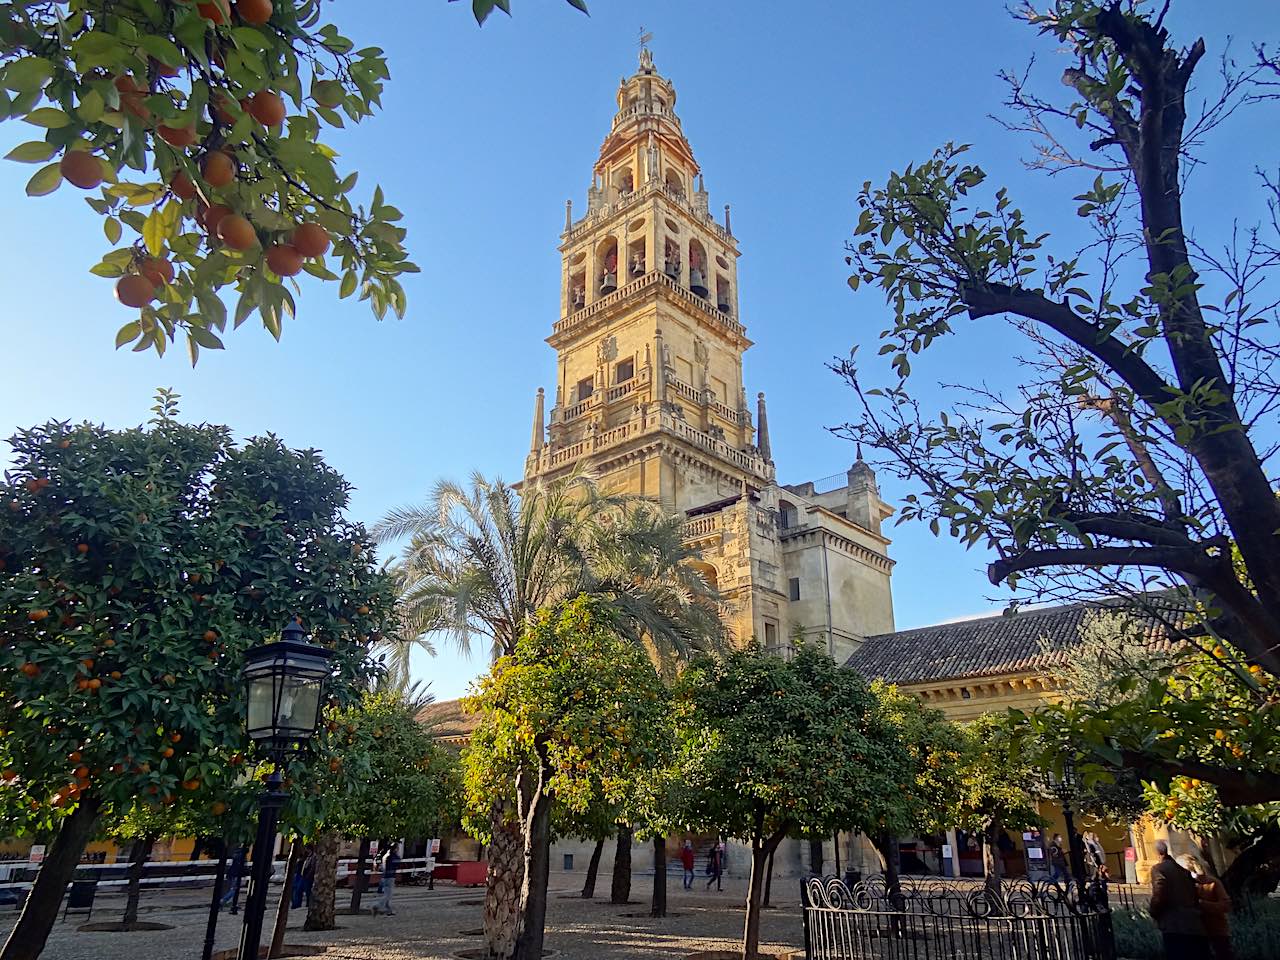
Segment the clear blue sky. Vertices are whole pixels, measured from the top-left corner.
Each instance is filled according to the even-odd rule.
[[[72,188],[32,201],[21,192],[31,166],[0,164],[0,262],[3,266],[3,364],[0,368],[0,434],[47,418],[96,420],[120,427],[144,421],[156,385],[177,388],[187,420],[229,423],[242,436],[273,430],[293,446],[318,446],[355,486],[353,514],[372,523],[390,506],[422,498],[434,479],[477,471],[518,479],[527,448],[535,388],[553,382],[553,352],[542,342],[558,315],[558,241],[567,197],[582,211],[592,163],[612,117],[617,79],[634,71],[638,29],[652,30],[656,66],[676,84],[684,127],[704,170],[714,210],[729,202],[742,251],[741,314],[756,345],[747,355],[747,389],[767,391],[775,460],[783,483],[845,471],[854,451],[823,429],[851,416],[850,393],[823,365],[858,341],[870,358],[885,312],[876,293],[848,291],[842,246],[856,218],[856,190],[951,140],[973,143],[976,156],[1046,230],[1072,231],[1077,178],[1047,182],[1020,169],[1028,145],[990,120],[1004,96],[994,72],[1039,54],[1043,91],[1057,97],[1063,61],[1052,46],[1006,16],[1003,3],[650,0],[593,0],[590,19],[555,0],[512,0],[515,14],[476,28],[467,4],[434,0],[339,0],[324,9],[360,46],[377,43],[388,51],[393,77],[382,114],[354,131],[330,137],[367,196],[376,181],[405,213],[411,253],[424,272],[408,279],[409,315],[378,324],[365,308],[310,280],[279,346],[254,321],[228,337],[227,353],[205,353],[194,372],[179,349],[165,359],[112,351],[112,337],[129,313],[112,300],[111,283],[86,273],[106,248],[98,220]],[[892,529],[896,619],[902,628],[982,612],[1000,603],[982,572],[988,558],[917,528]],[[1257,116],[1228,124],[1208,170],[1192,182],[1191,212],[1234,208],[1255,218],[1252,168],[1279,160],[1280,135]],[[1181,0],[1168,21],[1181,39],[1206,36],[1205,83],[1230,34],[1241,57],[1252,39],[1280,40],[1280,15],[1269,0],[1210,4]],[[980,369],[1000,382],[1010,374],[998,324],[957,340],[927,370],[934,380],[958,379]],[[483,666],[446,650],[418,667],[440,697],[456,695]],[[22,124],[0,124],[0,154],[34,133]],[[886,482],[883,492],[891,502],[904,491]]]

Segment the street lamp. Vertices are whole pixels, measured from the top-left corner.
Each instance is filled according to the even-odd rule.
[[[1069,857],[1072,874],[1076,882],[1078,896],[1083,903],[1085,896],[1084,858],[1074,823],[1074,812],[1072,806],[1072,798],[1078,790],[1079,782],[1073,759],[1068,757],[1063,760],[1063,772],[1060,778],[1050,772],[1047,778],[1050,787],[1056,795],[1062,808],[1069,848]]]
[[[303,751],[317,730],[324,697],[324,684],[331,673],[332,651],[306,642],[306,631],[294,620],[282,630],[281,641],[258,645],[246,652],[242,674],[247,692],[247,735],[264,748],[274,763],[266,783],[266,790],[259,796],[259,817],[239,955],[240,960],[257,960],[265,911],[278,814],[287,796],[282,789],[282,766],[288,755]]]

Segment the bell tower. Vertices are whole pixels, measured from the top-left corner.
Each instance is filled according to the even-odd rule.
[[[694,564],[726,600],[726,624],[741,642],[757,637],[766,648],[785,655],[797,633],[822,641],[833,656],[844,659],[865,636],[892,630],[891,567],[880,522],[893,511],[880,499],[873,474],[866,463],[817,483],[777,486],[763,392],[745,389],[742,354],[752,345],[738,311],[738,247],[725,205],[723,219],[713,216],[702,174],[675,110],[676,90],[656,69],[647,47],[634,74],[620,82],[614,119],[593,166],[585,214],[576,219],[569,201],[559,247],[562,259],[560,313],[546,342],[557,351],[554,391],[537,390],[525,481],[550,478],[578,469],[587,470],[604,491],[646,497],[685,515],[684,540],[699,552]]]
[[[602,487],[658,499],[670,509],[686,511],[772,484],[775,472],[765,445],[758,443],[743,379],[742,354],[752,344],[739,317],[737,281],[738,244],[732,235],[727,204],[721,221],[712,215],[702,173],[677,116],[675,86],[655,70],[651,52],[644,48],[637,72],[619,83],[616,114],[593,167],[585,215],[575,220],[570,200],[560,246],[562,264],[560,317],[546,341],[557,351],[557,378],[549,423],[544,434],[541,401],[536,404],[534,434],[524,474],[528,480],[583,466],[595,473]]]

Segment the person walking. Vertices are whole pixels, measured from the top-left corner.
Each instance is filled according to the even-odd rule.
[[[248,853],[247,847],[242,844],[236,848],[228,864],[225,880],[225,888],[219,904],[219,909],[230,902],[230,914],[238,914],[238,901],[242,879],[244,875]]]
[[[1209,875],[1199,860],[1189,855],[1184,855],[1177,860],[1192,876],[1196,883],[1201,919],[1214,960],[1235,960],[1231,941],[1229,916],[1233,903],[1220,880]]]
[[[308,908],[311,904],[311,898],[316,866],[316,857],[314,848],[310,848],[295,878],[292,896],[291,906],[296,909],[301,907],[304,899]]]
[[[374,916],[381,912],[389,916],[395,915],[392,903],[396,874],[401,858],[398,852],[398,844],[391,842],[383,857],[381,865],[381,878],[379,888],[380,895],[371,908]]]
[[[1148,911],[1162,934],[1166,960],[1203,960],[1207,945],[1196,883],[1190,872],[1169,856],[1167,840],[1156,841],[1155,849],[1159,859],[1151,872],[1152,893]]]
[[[1063,848],[1063,841],[1061,835],[1055,833],[1052,837],[1048,849],[1048,858],[1050,877],[1052,881],[1066,880],[1070,877]]]
[[[686,840],[683,845],[680,852],[680,860],[684,871],[683,886],[685,890],[691,889],[694,879],[695,854],[691,842]]]
[[[709,851],[707,872],[709,877],[706,887],[708,891],[714,882],[718,891],[722,891],[723,857],[723,844],[716,843]]]

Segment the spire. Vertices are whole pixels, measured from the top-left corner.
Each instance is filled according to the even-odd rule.
[[[757,428],[757,447],[762,458],[768,462],[772,462],[771,450],[766,411],[765,394],[761,391],[758,395]]]
[[[730,217],[730,205],[725,203],[724,210],[724,228],[727,235],[732,236],[731,222]]]
[[[566,201],[565,231],[568,232],[572,227],[572,200],[570,199]]]
[[[544,412],[544,389],[539,387],[536,394],[535,403],[535,408],[531,440],[531,454],[539,454],[545,445]]]

